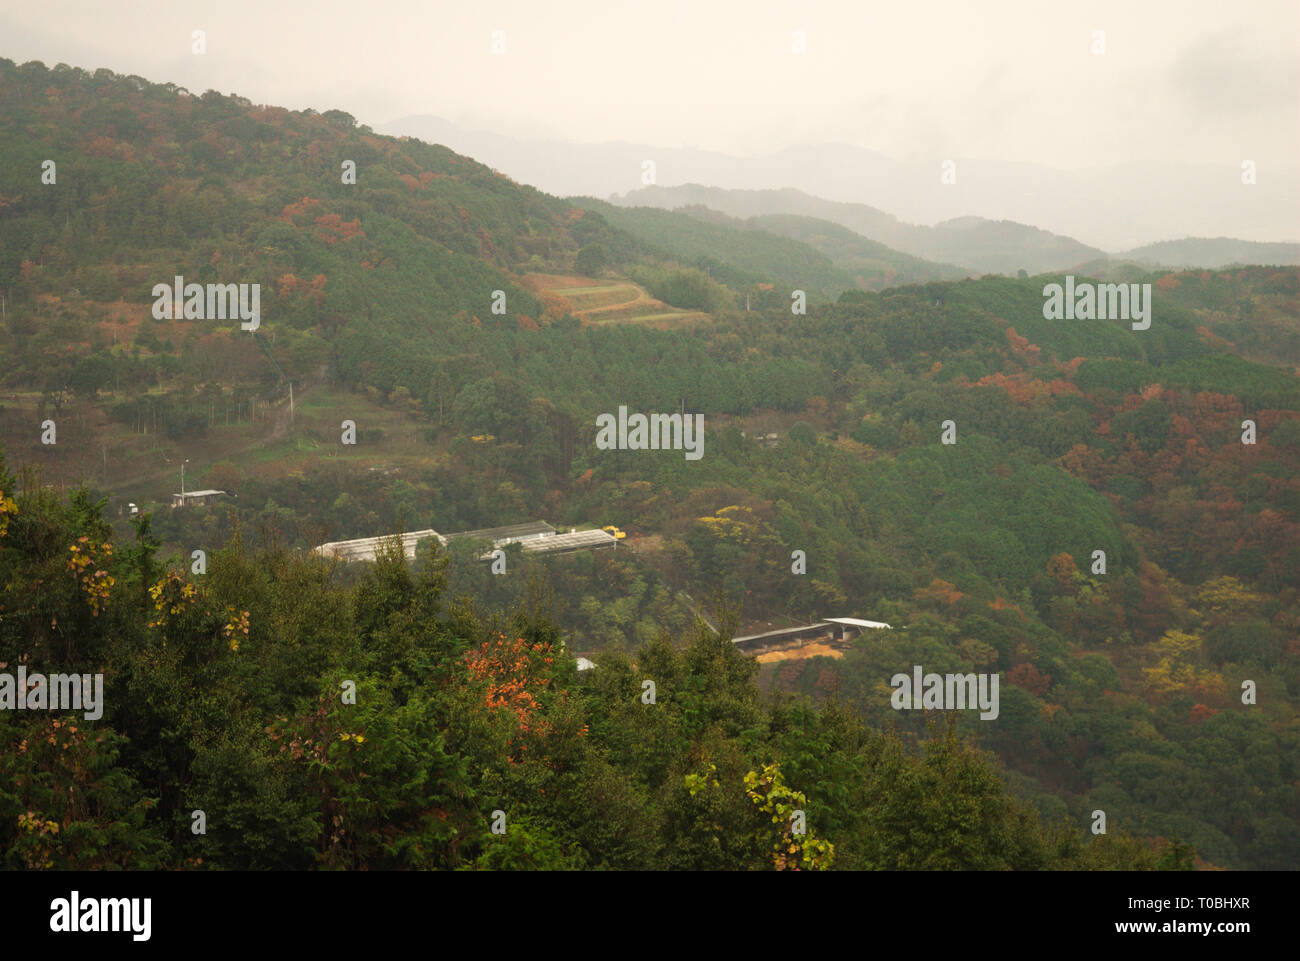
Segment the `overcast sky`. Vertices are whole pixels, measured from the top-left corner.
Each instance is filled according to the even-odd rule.
[[[344,109],[372,127],[407,114],[436,114],[460,124],[515,136],[697,147],[745,155],[772,152],[795,143],[846,142],[904,160],[935,155],[1030,161],[1073,170],[1139,160],[1295,166],[1300,150],[1300,7],[1296,0],[1165,0],[1056,4],[1040,0],[768,2],[764,0],[457,0],[352,0],[184,2],[177,0],[44,0],[0,9],[0,57],[112,70],[180,84],[197,93],[210,88],[292,108]],[[208,50],[202,57],[189,52],[193,29],[206,30]],[[505,31],[505,54],[491,53],[491,33]],[[1094,30],[1105,31],[1105,54],[1093,54]],[[792,53],[795,30],[806,35],[806,53]]]

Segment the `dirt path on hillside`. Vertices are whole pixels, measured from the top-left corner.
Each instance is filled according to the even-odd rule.
[[[642,306],[649,308],[668,307],[660,301],[652,297],[645,291],[638,287],[633,287],[637,292],[637,297],[629,301],[578,311],[574,311],[574,315],[584,320],[591,315],[604,313],[608,313],[626,309],[631,307]]]

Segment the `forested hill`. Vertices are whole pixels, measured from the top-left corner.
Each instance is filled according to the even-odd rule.
[[[771,864],[748,789],[802,791],[841,867],[1185,865],[1187,842],[1203,863],[1227,868],[1300,866],[1300,270],[1255,266],[1219,271],[1122,270],[1152,310],[1146,330],[1123,319],[1047,319],[1043,289],[1066,276],[996,277],[831,293],[850,268],[777,234],[682,215],[655,219],[660,239],[633,238],[593,211],[538,193],[439,147],[375,136],[340,113],[296,113],[100,73],[0,63],[0,440],[12,478],[0,472],[0,660],[106,672],[113,732],[97,747],[6,711],[0,726],[0,847],[12,864],[214,866],[761,866]],[[562,527],[620,526],[619,549],[545,560],[512,553],[508,576],[491,575],[472,550],[361,570],[332,570],[304,556],[323,541],[431,528],[446,532],[540,520]],[[952,742],[890,706],[888,678],[914,667],[1003,677],[997,722],[961,716]],[[731,607],[736,634],[838,615],[899,625],[841,651],[801,652],[757,665],[693,625],[703,607]],[[252,338],[233,321],[153,318],[151,289],[180,273],[190,282],[261,283],[262,327]],[[620,408],[703,415],[704,455],[597,448],[596,417]],[[523,826],[517,851],[494,848],[484,820],[498,807]],[[225,834],[201,853],[188,838],[188,811],[203,804]],[[203,509],[167,510],[178,481],[232,495]],[[345,678],[368,694],[359,718],[329,711]],[[638,695],[648,670],[660,681],[662,712],[643,711]],[[603,307],[631,304],[646,322],[601,321]],[[1114,835],[1087,841],[1090,813],[1105,809]],[[575,651],[598,665],[581,680],[569,669]],[[206,574],[189,566],[196,545],[209,552]],[[909,837],[938,837],[931,859]],[[997,753],[997,766],[960,739]]]
[[[341,111],[290,111],[211,91],[202,95],[113,73],[0,61],[0,284],[19,305],[41,295],[148,304],[153,285],[181,273],[187,282],[261,283],[265,317],[299,331],[290,339],[307,355],[320,338],[337,341],[341,368],[354,372],[363,359],[411,372],[432,360],[428,328],[468,327],[489,314],[492,290],[504,290],[509,321],[537,321],[543,305],[507,271],[571,267],[580,247],[597,242],[613,257],[627,255],[631,241],[574,206],[521,185],[441,146],[376,135]],[[346,161],[356,164],[355,184],[344,183]],[[45,162],[53,161],[54,184],[42,183]]]
[[[735,286],[765,281],[787,290],[804,289],[815,300],[833,299],[846,289],[874,290],[929,281],[961,279],[967,274],[962,269],[903,254],[826,221],[798,217],[736,219],[698,205],[671,211],[652,207],[623,207],[590,198],[573,198],[575,204],[602,215],[604,219],[646,243],[688,263],[702,263],[726,281],[726,267],[739,268],[745,274],[727,282]]]
[[[744,220],[750,225],[806,242],[827,255],[841,267],[865,245],[868,251],[867,263],[915,255],[903,282],[953,278],[934,272],[946,263],[959,264],[972,271],[1014,274],[1023,269],[1030,273],[1079,267],[1084,263],[1131,260],[1153,268],[1221,268],[1234,265],[1300,265],[1300,244],[1255,242],[1226,238],[1188,238],[1155,243],[1113,255],[1063,236],[1020,223],[975,217],[956,218],[930,226],[908,224],[879,209],[862,204],[830,201],[796,190],[732,190],[689,184],[669,187],[650,186],[613,198],[613,203],[633,209],[649,208],[678,211],[705,208]],[[931,277],[917,271],[922,265],[928,266]],[[851,237],[826,228],[834,225]]]
[[[910,754],[899,734],[874,732],[842,709],[766,701],[752,683],[757,664],[702,628],[679,649],[665,639],[641,649],[634,662],[615,654],[583,678],[555,628],[539,615],[483,619],[447,598],[446,559],[433,550],[415,575],[396,551],[367,569],[353,587],[341,586],[324,563],[279,551],[250,555],[238,539],[213,557],[211,572],[197,584],[164,569],[145,517],[115,551],[100,511],[82,495],[66,503],[40,489],[9,498],[15,482],[0,457],[0,575],[7,607],[0,621],[0,669],[22,662],[29,672],[99,672],[102,685],[86,715],[30,709],[0,711],[0,868],[14,870],[502,869],[507,870],[1190,869],[1194,853],[1185,843],[1146,843],[1121,830],[1093,840],[1060,820],[1044,826],[1031,808],[1008,793],[990,759],[948,728],[937,726],[923,758]],[[792,830],[787,816],[795,808],[807,817],[807,832]],[[645,674],[656,680],[657,698],[642,700]],[[58,633],[32,632],[36,622],[55,624]]]
[[[836,265],[867,279],[869,283],[859,283],[869,289],[933,281],[964,279],[970,272],[960,267],[928,261],[901,253],[831,221],[789,214],[773,214],[751,218],[746,222],[754,227],[799,240],[827,255]],[[869,280],[882,275],[888,282],[871,285]]]
[[[1127,251],[1120,256],[1149,265],[1162,265],[1172,267],[1202,267],[1217,268],[1235,264],[1290,265],[1300,264],[1300,243],[1263,243],[1220,237],[1216,238],[1189,238],[1155,243]]]
[[[669,210],[698,204],[740,219],[789,214],[832,222],[895,250],[942,264],[955,264],[978,273],[1016,274],[1020,269],[1032,273],[1059,270],[1105,255],[1102,251],[1065,236],[1024,224],[973,217],[958,218],[930,226],[910,224],[869,205],[826,200],[793,189],[769,190],[730,190],[692,184],[671,187],[647,186],[612,200],[619,205],[661,207]]]

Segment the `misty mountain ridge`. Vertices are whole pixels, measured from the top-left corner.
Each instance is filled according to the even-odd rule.
[[[1115,259],[1139,261],[1148,266],[1217,268],[1240,263],[1294,265],[1300,262],[1300,244],[1262,243],[1226,238],[1191,238],[1163,242],[1113,254],[1039,228],[1006,220],[995,221],[968,215],[940,222],[931,227],[909,224],[875,207],[826,200],[795,189],[736,191],[690,184],[679,187],[649,186],[611,199],[612,204],[675,209],[701,205],[744,220],[788,214],[835,223],[872,241],[924,260],[960,266],[974,272],[1013,274],[1022,269],[1031,274],[1069,269],[1082,263]],[[777,222],[769,222],[765,227],[782,233]]]
[[[936,263],[895,250],[828,221],[793,215],[773,215],[740,219],[699,204],[671,210],[653,207],[620,207],[598,199],[570,198],[575,205],[599,215],[612,226],[635,237],[640,242],[682,262],[704,265],[717,273],[725,264],[741,272],[726,275],[730,283],[774,282],[787,289],[804,288],[814,300],[831,299],[848,289],[875,290],[910,284],[963,279],[971,272],[955,265]]]
[[[615,204],[674,208],[700,204],[741,219],[778,214],[800,215],[834,223],[879,244],[925,260],[954,264],[975,272],[1013,274],[1022,269],[1030,273],[1046,272],[1105,257],[1105,252],[1039,229],[1006,221],[992,221],[970,216],[952,219],[932,227],[909,224],[868,205],[829,201],[792,189],[765,191],[728,191],[691,184],[683,187],[649,187],[612,199]]]
[[[1241,170],[1230,164],[1170,164],[1136,163],[1076,173],[1034,163],[956,157],[956,184],[940,185],[940,156],[923,163],[899,161],[872,150],[844,143],[797,144],[752,158],[693,148],[665,148],[621,142],[582,143],[516,138],[462,127],[439,117],[419,115],[400,118],[378,128],[381,132],[437,141],[551,194],[608,197],[640,188],[644,160],[654,160],[658,184],[707,183],[724,189],[767,190],[778,184],[835,201],[861,204],[890,211],[911,224],[936,224],[968,215],[1040,226],[1053,233],[1078,238],[1081,246],[1123,251],[1175,237],[1254,237],[1273,242],[1297,240],[1295,224],[1300,222],[1300,196],[1293,171],[1279,171],[1246,188],[1241,182]]]

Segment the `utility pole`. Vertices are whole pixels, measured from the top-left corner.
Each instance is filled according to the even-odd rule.
[[[182,461],[181,470],[181,497],[182,507],[184,504],[183,500],[185,492],[184,480],[185,466],[188,462],[188,458]]]
[[[291,423],[293,423],[294,415],[294,407],[293,386],[290,380],[289,385],[290,417]]]

